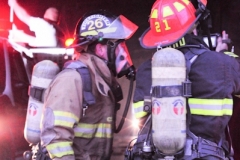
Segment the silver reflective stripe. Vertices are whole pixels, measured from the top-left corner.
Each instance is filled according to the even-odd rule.
[[[134,112],[136,113],[143,112],[144,111],[144,107],[142,106],[137,107],[139,108],[134,107]]]
[[[75,120],[75,119],[68,117],[59,116],[55,116],[55,120],[64,121],[74,124],[73,123],[77,122]]]
[[[201,115],[218,116],[228,115],[232,115],[233,104],[233,100],[231,99],[205,99],[189,98],[189,100],[188,100],[191,112],[191,114]]]
[[[91,138],[95,137],[102,138],[111,138],[112,136],[112,132],[113,134],[111,124],[104,123],[94,124],[79,123],[77,127],[74,128],[75,136],[78,137]]]
[[[72,155],[74,154],[73,150],[71,146],[72,146],[72,143],[70,142],[57,142],[59,143],[55,143],[47,145],[46,147],[50,155],[50,158],[61,157],[65,155]]]
[[[69,112],[59,111],[54,111],[54,113],[55,119],[54,124],[60,126],[68,127],[72,128],[74,124],[78,122],[79,120],[79,118],[73,114]]]
[[[147,112],[144,111],[144,101],[138,101],[140,102],[133,103],[134,110],[134,114],[135,118],[141,118],[147,115]]]
[[[73,149],[69,146],[64,147],[59,146],[59,147],[48,151],[53,155],[61,156],[66,154],[67,152],[71,152],[72,150]]]
[[[80,132],[88,134],[92,134],[96,132],[106,133],[110,133],[108,134],[112,133],[110,128],[100,128],[102,127],[97,128],[97,126],[93,128],[84,128],[80,126],[77,126],[74,130],[75,132],[79,132],[80,134]]]

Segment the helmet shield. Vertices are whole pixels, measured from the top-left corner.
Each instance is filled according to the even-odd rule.
[[[81,27],[81,32],[80,36],[84,36],[83,37],[91,35],[92,36],[98,36],[100,32],[102,36],[98,38],[111,39],[128,39],[134,34],[138,27],[135,24],[130,21],[125,17],[121,15],[116,18],[115,20],[111,21],[106,17],[102,15],[98,14],[97,14],[89,17],[83,21],[83,25]]]
[[[157,0],[153,5],[150,16],[149,20],[150,24],[150,28],[147,29],[143,34],[140,39],[140,43],[142,47],[147,48],[155,48],[159,46],[162,47],[170,45],[176,42],[184,36],[195,24],[199,17],[195,17],[196,10],[190,1],[186,0]]]

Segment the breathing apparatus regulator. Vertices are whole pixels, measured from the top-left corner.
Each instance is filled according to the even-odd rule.
[[[102,59],[106,62],[108,67],[112,73],[113,77],[119,78],[125,76],[130,80],[129,93],[128,98],[126,104],[125,110],[119,125],[115,131],[117,134],[121,130],[127,114],[130,103],[133,87],[133,82],[135,79],[135,67],[134,67],[129,53],[125,44],[125,40],[129,39],[135,32],[138,27],[133,23],[122,15],[116,16],[111,13],[104,10],[100,10],[92,12],[86,14],[79,20],[75,29],[75,36],[74,41],[70,48],[75,48],[75,50],[81,53],[84,52],[89,52],[89,46],[99,43],[107,46],[107,60],[102,58],[98,56],[98,57]],[[122,90],[120,85],[115,80],[115,85],[112,86],[112,91],[115,97],[116,103],[123,99]],[[97,56],[94,50],[92,54]],[[116,108],[119,109],[119,103]]]

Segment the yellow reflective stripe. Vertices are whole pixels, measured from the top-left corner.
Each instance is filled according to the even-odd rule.
[[[81,33],[81,36],[94,35],[98,35],[99,32],[108,33],[112,33],[116,32],[117,28],[118,27],[112,27],[110,28],[98,29],[97,31],[95,30],[88,31]]]
[[[73,114],[69,112],[59,111],[54,111],[55,120],[54,123],[56,125],[66,127],[70,127],[72,128],[74,124],[75,123],[79,121],[79,118]]]
[[[178,2],[175,2],[173,3],[177,11],[180,12],[186,8],[185,6]]]
[[[139,101],[135,103],[133,103],[134,113],[135,118],[141,118],[147,115],[147,112],[145,112],[143,107],[144,105],[144,101]]]
[[[187,5],[191,2],[189,0],[181,0]]]
[[[233,100],[231,99],[205,99],[189,98],[188,100],[190,108],[191,114],[202,115],[215,116],[232,115],[233,109]]]
[[[165,6],[163,9],[163,18],[173,15],[174,13],[170,7],[169,6]]]
[[[137,113],[134,114],[135,118],[138,118],[136,119],[141,118],[147,115],[147,112],[143,112],[145,111]]]
[[[220,116],[227,115],[231,116],[232,115],[232,111],[230,110],[225,109],[221,110],[207,110],[195,109],[191,109],[191,114],[199,115],[214,116]]]
[[[150,19],[151,18],[157,18],[158,16],[158,10],[156,9],[155,8],[152,12]]]
[[[230,56],[231,56],[235,58],[235,57],[239,57],[239,56],[232,52],[230,52],[227,51],[223,53]]]
[[[112,133],[113,135],[111,124],[105,123],[91,124],[83,123],[79,123],[74,129],[75,135],[76,137],[91,138],[95,137],[100,138],[112,138]]]
[[[50,158],[52,159],[56,157],[60,157],[59,158],[66,155],[74,155],[74,152],[72,148],[72,142],[57,142],[59,143],[55,143],[47,145],[46,147],[48,151]]]

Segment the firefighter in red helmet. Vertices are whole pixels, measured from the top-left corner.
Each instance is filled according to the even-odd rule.
[[[46,148],[47,152],[51,159],[62,160],[110,160],[112,149],[112,144],[114,129],[114,115],[116,103],[122,99],[122,95],[116,95],[115,93],[120,94],[121,90],[120,84],[116,84],[115,77],[119,77],[125,76],[130,79],[135,79],[135,72],[133,64],[125,42],[128,39],[134,34],[138,27],[133,23],[122,15],[116,16],[105,10],[98,10],[84,15],[78,22],[75,29],[75,40],[71,47],[75,48],[76,55],[75,60],[71,61],[65,63],[63,71],[56,76],[45,93],[45,98],[41,129],[41,141],[42,147]]]
[[[228,138],[227,130],[229,121],[232,115],[233,109],[233,96],[240,95],[240,66],[237,60],[237,55],[226,51],[228,35],[224,30],[223,37],[219,37],[216,51],[210,50],[207,44],[203,41],[202,37],[193,34],[193,30],[197,28],[199,23],[205,22],[209,16],[210,12],[206,8],[207,1],[201,0],[196,0],[197,8],[195,8],[191,2],[187,0],[158,0],[153,4],[149,18],[150,27],[143,33],[140,39],[140,43],[143,48],[160,50],[167,47],[174,48],[182,52],[186,58],[187,78],[188,82],[191,82],[191,94],[187,95],[187,110],[186,114],[187,118],[186,124],[187,124],[186,132],[187,138],[185,142],[185,147],[172,154],[166,154],[155,147],[155,143],[152,137],[153,131],[155,135],[156,130],[152,130],[151,110],[148,96],[152,96],[153,92],[153,88],[151,78],[152,74],[151,59],[146,61],[137,69],[136,78],[136,86],[133,100],[133,104],[135,117],[141,119],[141,128],[136,142],[132,148],[127,148],[125,157],[128,159],[138,160],[147,159],[180,159],[189,160],[193,159],[216,160],[223,160],[233,158],[233,153]],[[160,91],[163,92],[164,86],[160,86]],[[164,93],[158,93],[164,95]]]

